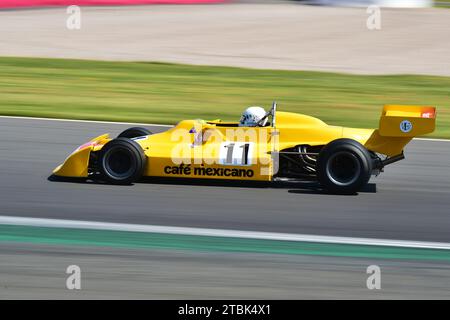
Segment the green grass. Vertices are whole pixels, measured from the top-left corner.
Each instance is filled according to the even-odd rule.
[[[450,0],[436,0],[435,2],[435,6],[438,7],[446,8],[450,8]]]
[[[175,123],[179,120],[193,118],[237,120],[244,108],[250,105],[262,105],[268,108],[272,100],[277,99],[280,110],[299,112],[318,117],[331,124],[358,127],[376,127],[383,104],[400,104],[433,105],[438,107],[438,128],[432,136],[450,138],[450,77],[404,75],[386,76],[368,76],[313,72],[264,70],[154,63],[118,62],[24,58],[0,58],[0,114],[31,116],[157,123]]]

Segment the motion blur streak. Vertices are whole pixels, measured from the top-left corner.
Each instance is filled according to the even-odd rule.
[[[210,3],[215,3],[224,2],[224,0],[3,0],[0,3],[0,8],[12,8],[35,7],[42,7],[65,6],[75,5],[82,6],[101,6],[132,5],[159,4],[187,4]]]
[[[447,25],[450,18],[450,11],[436,8],[418,9],[397,9],[383,8],[381,32],[368,30],[366,26],[366,8],[338,8],[300,5],[293,1],[281,3],[259,4],[240,3],[223,5],[117,7],[82,8],[83,21],[82,28],[76,32],[67,30],[62,22],[66,16],[65,8],[39,10],[39,14],[33,11],[0,12],[0,19],[4,32],[0,33],[0,43],[8,44],[0,47],[0,56],[18,56],[140,61],[174,62],[192,64],[246,67],[268,69],[308,70],[369,74],[403,74],[450,75],[450,44]]]
[[[0,250],[0,271],[1,277],[0,298],[7,299],[120,299],[275,299],[388,299],[449,299],[450,268],[448,262],[405,261],[368,258],[348,258],[290,255],[278,255],[250,253],[223,253],[169,250],[133,250],[121,248],[77,247],[56,245],[2,244]],[[82,290],[66,290],[65,285],[65,271],[68,265],[80,265]],[[366,267],[375,263],[381,267],[381,290],[368,290],[366,286]]]

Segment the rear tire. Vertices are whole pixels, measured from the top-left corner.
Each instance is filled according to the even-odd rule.
[[[331,142],[324,147],[319,154],[317,164],[317,173],[320,184],[326,188],[330,192],[338,194],[354,194],[363,188],[369,181],[372,171],[372,159],[368,150],[357,141],[350,139],[338,139]]]
[[[140,179],[145,168],[147,159],[140,145],[134,141],[127,138],[120,137],[110,141],[101,149],[99,165],[102,177],[108,182],[114,184],[130,184]]]
[[[143,136],[151,135],[153,133],[152,132],[145,128],[141,127],[132,127],[125,130],[118,135],[118,138],[128,138],[130,139]]]

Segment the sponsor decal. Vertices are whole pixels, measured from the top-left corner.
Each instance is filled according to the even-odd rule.
[[[432,118],[434,117],[434,113],[432,112],[423,112],[421,115],[422,118]]]
[[[403,120],[400,124],[400,130],[405,133],[407,133],[411,131],[413,127],[412,123],[408,120]]]
[[[251,169],[224,168],[200,167],[191,167],[191,165],[181,164],[177,166],[164,166],[164,173],[167,175],[199,176],[224,177],[233,177],[250,178],[254,176],[254,171]]]
[[[191,147],[201,146],[203,142],[203,138],[202,129],[200,125],[199,130],[198,130],[194,127],[193,127],[189,130],[189,134],[194,134],[194,141]]]
[[[78,151],[91,147],[95,147],[98,143],[98,141],[92,141],[85,143],[78,147],[75,151],[75,152]]]

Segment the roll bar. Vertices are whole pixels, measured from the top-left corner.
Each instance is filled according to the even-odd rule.
[[[276,101],[273,101],[272,106],[269,112],[266,113],[264,117],[259,120],[256,125],[257,126],[261,126],[261,125],[264,121],[266,119],[271,115],[272,115],[272,127],[275,127],[276,121],[276,111],[277,105]]]

